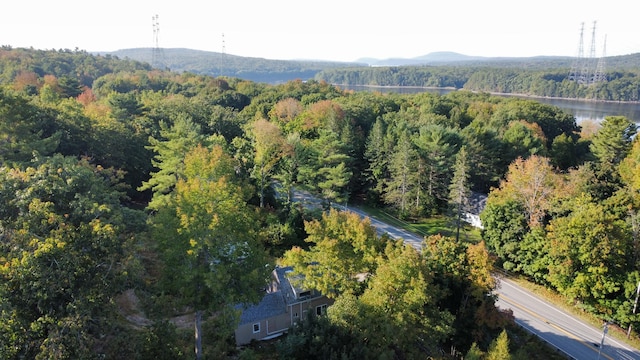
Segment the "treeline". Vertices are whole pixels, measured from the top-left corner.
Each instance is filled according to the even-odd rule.
[[[30,85],[37,80],[44,81],[45,75],[54,76],[59,79],[68,79],[82,86],[91,86],[94,80],[101,76],[111,73],[123,71],[150,70],[150,65],[130,60],[123,60],[109,55],[103,56],[94,56],[83,50],[76,49],[44,50],[13,48],[9,46],[1,46],[0,51],[0,82],[5,84],[15,82],[20,86],[25,85]]]
[[[219,358],[236,352],[229,341],[237,320],[234,305],[257,301],[275,261],[289,262],[340,305],[316,325],[326,334],[325,355],[353,358],[372,353],[408,358],[458,356],[485,352],[510,319],[495,308],[489,272],[493,263],[487,249],[500,255],[499,263],[553,287],[597,312],[610,314],[623,325],[638,321],[624,312],[624,297],[636,277],[632,223],[624,222],[633,209],[631,127],[626,119],[615,118],[592,138],[576,124],[573,117],[557,108],[532,101],[459,91],[443,96],[427,93],[409,95],[345,92],[323,81],[294,81],[275,86],[238,79],[136,68],[109,71],[86,84],[78,75],[86,64],[118,62],[101,58],[81,61],[87,53],[53,51],[50,57],[68,58],[69,72],[40,74],[30,67],[31,51],[4,49],[3,70],[11,66],[13,75],[0,80],[0,353],[3,358],[183,358],[191,355],[193,333],[170,321],[177,315],[192,314],[200,357]],[[424,253],[377,236],[374,230],[348,214],[333,212],[322,216],[292,203],[293,190],[305,189],[329,204],[357,202],[377,206],[410,220],[443,213],[459,220],[472,190],[492,194],[484,215],[486,245],[437,236],[426,240]],[[584,203],[563,202],[561,207],[534,208],[506,184],[512,181],[514,169],[538,158],[559,174],[576,174]],[[596,211],[616,230],[615,240],[597,258],[603,262],[560,274],[561,266],[541,268],[543,264],[577,261],[567,255],[545,253],[547,245],[577,240],[570,233],[584,228],[571,220],[583,216],[582,209]],[[278,351],[291,358],[313,345],[303,339],[314,331],[304,328]],[[599,275],[597,281],[574,282],[569,293],[564,286],[584,268]],[[132,291],[141,299],[134,316],[123,312],[123,302]],[[394,295],[405,299],[392,307],[378,300]],[[523,251],[530,248],[544,255],[538,260]],[[521,220],[524,207],[536,222]],[[374,274],[357,283],[351,275]],[[322,266],[326,271],[312,272],[308,264]],[[620,163],[628,164],[626,172],[615,172]],[[410,342],[397,334],[416,333]]]
[[[502,268],[519,273],[562,294],[569,303],[601,318],[624,327],[631,325],[637,326],[638,316],[633,312],[636,290],[640,280],[638,264],[639,248],[637,238],[638,208],[638,184],[640,143],[635,138],[637,127],[623,116],[606,117],[600,129],[590,140],[588,161],[562,172],[545,157],[534,155],[514,161],[498,187],[492,190],[481,218],[484,226],[483,237],[489,249],[499,255]]]
[[[287,60],[275,60],[260,58],[237,56],[223,53],[174,48],[163,49],[141,48],[114,51],[107,54],[121,58],[131,59],[152,64],[154,59],[152,53],[156,51],[154,66],[161,69],[169,69],[176,72],[187,72],[217,77],[221,76],[236,77],[256,82],[262,82],[274,84],[300,79],[304,80],[312,79],[320,70],[346,66],[350,64],[336,62],[307,60],[303,61]]]
[[[636,68],[609,70],[606,75],[608,81],[585,85],[568,80],[570,67],[545,68],[545,69],[509,66],[461,65],[437,66],[378,67],[337,68],[324,70],[315,76],[315,80],[344,85],[399,86],[428,87],[446,87],[494,93],[510,93],[549,97],[573,98],[606,101],[640,101],[640,74]]]

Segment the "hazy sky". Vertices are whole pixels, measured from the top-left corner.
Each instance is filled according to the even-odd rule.
[[[584,23],[584,54],[590,55],[593,22],[596,21],[596,56],[601,56],[606,34],[606,52],[607,56],[622,55],[640,52],[640,36],[638,11],[630,0],[582,1],[548,0],[525,1],[505,0],[442,0],[437,2],[426,0],[365,1],[361,0],[227,0],[223,1],[191,0],[111,0],[107,1],[51,0],[4,0],[0,25],[0,45],[41,49],[78,49],[90,51],[112,51],[120,49],[155,46],[152,17],[158,15],[159,24],[158,43],[163,48],[178,47],[220,52],[224,50],[227,54],[275,59],[311,59],[351,61],[361,58],[415,57],[438,51],[449,51],[478,56],[526,56],[549,55],[577,56],[581,24]]]

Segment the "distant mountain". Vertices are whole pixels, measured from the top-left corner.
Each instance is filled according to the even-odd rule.
[[[566,57],[547,57],[543,56],[535,57],[491,57],[471,56],[453,52],[433,52],[428,54],[412,58],[393,58],[385,59],[363,58],[356,61],[365,63],[371,66],[405,66],[428,65],[476,65],[481,64],[488,65],[495,64],[501,66],[512,64],[529,64],[533,62],[541,64],[548,63],[550,67],[566,66],[567,62],[570,62],[572,58]]]
[[[473,56],[469,56],[453,52],[433,52],[426,55],[413,58],[393,58],[385,59],[363,58],[356,61],[359,62],[363,62],[373,66],[397,66],[420,65],[439,63],[449,63],[469,61],[480,61],[485,60],[488,58]]]

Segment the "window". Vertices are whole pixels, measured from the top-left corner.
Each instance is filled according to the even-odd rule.
[[[254,323],[253,326],[253,331],[254,335],[255,333],[259,333],[260,331],[260,323]]]
[[[326,314],[327,305],[325,304],[321,305],[316,307],[316,313],[317,315],[321,315]]]

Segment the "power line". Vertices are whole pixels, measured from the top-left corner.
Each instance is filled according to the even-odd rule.
[[[581,23],[580,36],[577,55],[573,62],[567,79],[583,85],[591,85],[600,82],[607,82],[606,71],[606,65],[605,61],[606,51],[606,36],[605,39],[605,43],[602,55],[596,61],[596,20],[593,23],[591,38],[591,43],[588,56],[585,56],[584,51],[584,22]]]

